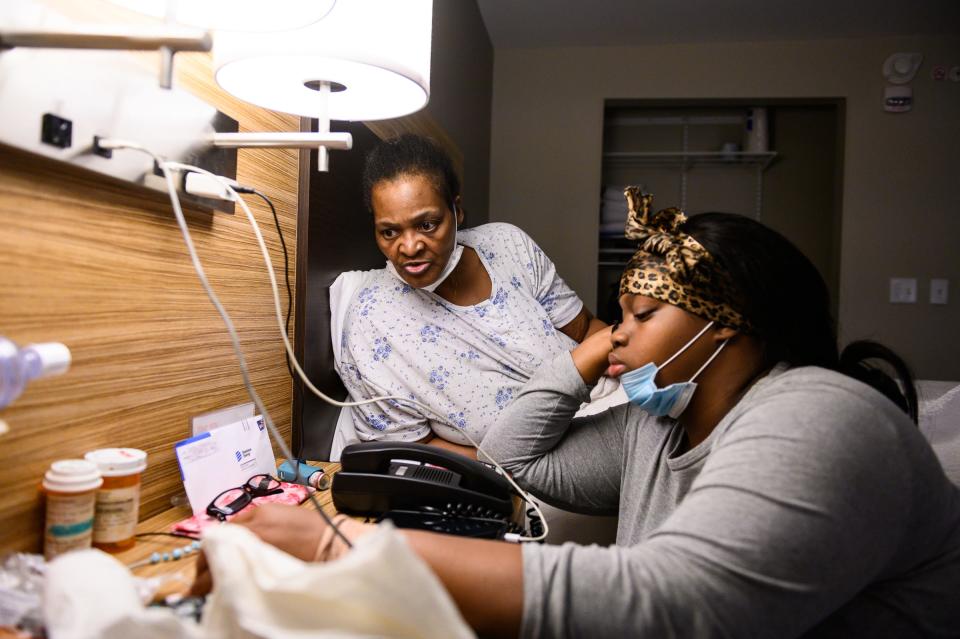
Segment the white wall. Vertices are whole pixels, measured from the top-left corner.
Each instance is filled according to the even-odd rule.
[[[900,352],[924,378],[960,379],[960,252],[956,246],[960,235],[960,83],[932,81],[930,64],[960,65],[960,36],[815,41],[541,49],[500,49],[495,52],[490,194],[491,220],[510,221],[525,228],[557,263],[562,275],[591,305],[595,299],[598,209],[604,100],[609,98],[656,99],[844,98],[846,102],[839,317],[842,341],[867,337],[880,340]],[[926,60],[913,84],[915,107],[909,115],[882,112],[882,62],[895,51],[921,51]],[[914,276],[920,281],[920,304],[892,306],[886,302],[890,276]],[[929,278],[949,277],[953,294],[948,306],[932,306],[927,302]]]

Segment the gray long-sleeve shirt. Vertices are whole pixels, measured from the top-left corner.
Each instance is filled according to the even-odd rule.
[[[669,637],[960,637],[960,492],[945,476],[934,454],[918,430],[894,404],[869,387],[843,375],[819,368],[776,369],[756,383],[702,444],[678,455],[683,430],[673,419],[652,417],[630,403],[588,418],[570,420],[589,393],[567,353],[538,371],[481,443],[526,489],[555,505],[584,512],[620,514],[616,546],[523,546],[524,604],[522,636],[593,637],[620,636]]]

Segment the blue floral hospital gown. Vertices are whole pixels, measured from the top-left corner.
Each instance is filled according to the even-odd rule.
[[[557,273],[552,262],[523,231],[509,224],[494,223],[458,232],[458,243],[476,250],[492,281],[491,298],[471,307],[457,306],[430,292],[414,289],[382,269],[367,272],[363,285],[350,302],[341,338],[342,354],[338,372],[354,401],[388,394],[414,398],[432,408],[435,414],[425,415],[418,409],[389,400],[353,408],[353,421],[360,440],[418,440],[433,432],[453,442],[468,444],[459,431],[466,430],[478,443],[499,414],[543,362],[575,346],[575,342],[557,329],[573,321],[584,305]]]

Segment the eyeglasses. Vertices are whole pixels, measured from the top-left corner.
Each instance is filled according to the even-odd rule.
[[[259,474],[253,476],[242,486],[225,490],[211,501],[206,510],[207,515],[225,522],[228,516],[235,514],[250,504],[254,498],[283,493],[280,481],[267,474]]]

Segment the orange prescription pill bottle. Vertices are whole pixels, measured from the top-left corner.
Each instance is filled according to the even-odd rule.
[[[131,448],[105,448],[86,453],[85,459],[95,464],[103,477],[103,483],[96,495],[96,507],[93,531],[93,546],[108,552],[117,552],[133,547],[135,540],[136,527],[138,522],[141,481],[141,475],[147,465],[145,451]]]
[[[46,501],[46,513],[44,533],[44,555],[47,560],[70,550],[89,548],[91,544],[96,495],[97,489],[103,484],[97,465],[89,461],[76,459],[54,461],[42,480]]]

